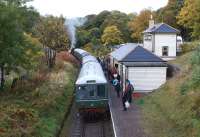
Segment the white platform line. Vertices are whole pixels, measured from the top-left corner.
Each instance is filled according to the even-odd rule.
[[[115,125],[112,112],[111,109],[110,105],[111,107],[110,102],[109,100],[109,105],[111,117],[113,127],[114,133],[114,137],[117,137],[116,132]]]

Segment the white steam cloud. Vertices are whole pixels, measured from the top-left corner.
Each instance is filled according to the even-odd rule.
[[[65,25],[67,26],[67,29],[71,43],[71,48],[75,48],[76,40],[76,27],[82,26],[86,21],[88,19],[84,18],[73,18],[69,19],[66,19]]]

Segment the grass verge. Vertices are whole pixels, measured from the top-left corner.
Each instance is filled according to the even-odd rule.
[[[145,102],[141,104],[144,118],[143,123],[147,135],[153,137],[200,137],[200,115],[197,113],[200,105],[200,88],[196,86],[195,88],[190,84],[187,83],[192,83],[194,75],[193,74],[194,67],[191,64],[191,56],[193,56],[193,52],[190,52],[178,57],[175,61],[169,62],[176,65],[181,68],[181,72],[173,78],[168,81],[159,89],[142,99]],[[195,106],[199,106],[196,109]]]
[[[60,65],[55,67],[51,72],[47,73],[47,77],[36,85],[26,84],[20,88],[13,91],[6,91],[0,94],[0,136],[5,137],[23,137],[21,136],[28,137],[52,137],[57,135],[60,130],[62,123],[69,108],[71,104],[73,99],[74,83],[77,71],[72,64],[68,63],[63,63],[65,64],[60,63]]]

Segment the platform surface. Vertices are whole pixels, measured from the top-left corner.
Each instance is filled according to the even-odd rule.
[[[144,134],[144,131],[140,123],[141,123],[141,113],[139,108],[136,104],[132,103],[130,107],[130,108],[127,109],[127,111],[123,111],[122,101],[121,96],[119,99],[113,87],[111,85],[110,87],[110,98],[109,103],[110,107],[111,115],[113,122],[115,137],[148,137],[148,136]]]

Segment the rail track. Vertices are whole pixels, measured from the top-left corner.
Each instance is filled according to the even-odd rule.
[[[85,123],[83,131],[85,131],[83,133],[83,137],[105,137],[105,130],[104,125],[105,127],[104,123],[105,124],[104,122],[98,122],[96,123]]]
[[[74,120],[73,121],[73,128],[72,128],[70,137],[112,137],[113,135],[112,129],[111,122],[110,120],[101,119],[89,121],[81,116],[77,113]]]

